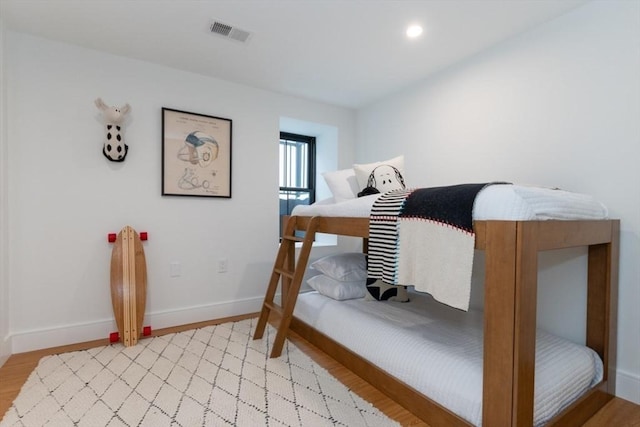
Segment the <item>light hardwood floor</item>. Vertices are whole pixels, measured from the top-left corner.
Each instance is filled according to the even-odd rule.
[[[347,386],[364,399],[370,402],[390,417],[394,419],[404,426],[416,426],[429,427],[425,423],[406,410],[369,384],[324,353],[292,332],[290,338],[295,345],[302,350]],[[108,339],[83,343],[12,355],[0,369],[0,414],[4,415],[19,392],[22,386],[41,358],[47,355],[85,349],[109,344]],[[640,406],[619,398],[615,398],[610,402],[587,423],[584,427],[640,427]],[[161,335],[231,321],[236,321],[255,316],[254,314],[197,323],[154,331],[153,336]]]

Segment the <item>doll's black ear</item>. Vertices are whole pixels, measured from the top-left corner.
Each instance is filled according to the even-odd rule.
[[[371,186],[369,186],[365,188],[364,189],[356,195],[359,197],[368,196],[368,195],[377,194],[381,192],[376,188]]]

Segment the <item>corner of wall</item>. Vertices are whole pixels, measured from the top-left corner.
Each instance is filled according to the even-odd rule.
[[[9,335],[9,317],[8,313],[9,309],[9,297],[8,250],[8,209],[7,148],[6,114],[7,116],[6,101],[5,58],[6,51],[5,46],[5,30],[4,21],[0,17],[0,95],[0,139],[0,337],[8,337]],[[11,353],[11,340],[8,338],[0,339],[0,366],[4,363]]]
[[[2,343],[0,343],[0,347],[7,350],[1,354],[0,355],[0,368],[1,368],[11,355],[11,338],[6,338],[2,340]]]

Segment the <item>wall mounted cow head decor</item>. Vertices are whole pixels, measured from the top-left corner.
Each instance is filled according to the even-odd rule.
[[[116,162],[123,162],[128,151],[128,147],[124,142],[124,138],[122,126],[126,116],[129,112],[131,108],[128,103],[121,107],[109,106],[104,103],[101,98],[97,98],[94,103],[102,112],[102,116],[106,126],[106,138],[103,147],[103,153],[108,160]]]

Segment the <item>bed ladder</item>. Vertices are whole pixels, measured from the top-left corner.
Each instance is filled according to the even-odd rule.
[[[314,240],[319,219],[315,217],[311,218],[306,228],[304,238],[296,237],[295,233],[297,228],[297,216],[291,216],[287,221],[264,300],[253,339],[261,339],[270,316],[273,312],[280,318],[270,357],[275,358],[280,356],[282,351],[292,318],[295,306]],[[279,282],[282,282],[282,305],[278,305],[274,300]],[[296,262],[295,257],[295,242],[303,242]]]

